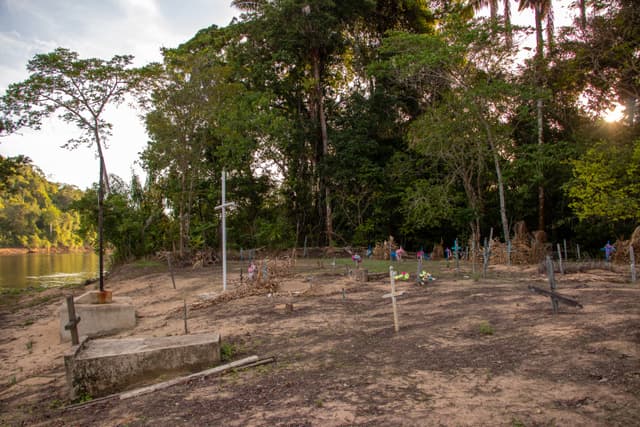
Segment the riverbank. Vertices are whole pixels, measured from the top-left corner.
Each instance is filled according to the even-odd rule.
[[[67,253],[85,253],[92,252],[94,249],[90,247],[76,248],[62,248],[52,247],[50,248],[37,248],[33,249],[27,248],[0,248],[0,256],[9,255],[19,255],[33,253],[45,254],[48,253],[54,254]]]

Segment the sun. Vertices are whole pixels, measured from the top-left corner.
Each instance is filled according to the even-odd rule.
[[[602,117],[605,121],[610,123],[617,122],[621,121],[623,119],[623,115],[624,109],[620,104],[615,104],[615,108],[607,110],[602,113]]]

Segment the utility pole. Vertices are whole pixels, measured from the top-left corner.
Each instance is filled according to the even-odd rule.
[[[221,205],[215,207],[216,210],[221,210],[222,228],[222,242],[223,284],[223,293],[227,288],[227,274],[226,239],[226,207],[234,207],[237,205],[233,202],[226,203],[226,171],[223,169],[221,177],[222,193],[222,201]]]

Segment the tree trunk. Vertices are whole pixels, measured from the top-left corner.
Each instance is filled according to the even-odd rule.
[[[104,292],[104,197],[105,183],[108,189],[108,180],[100,138],[97,121],[95,122],[94,129],[94,136],[99,156],[100,166],[100,171],[98,191],[98,223],[99,257],[99,290]]]
[[[542,12],[540,2],[536,2],[534,9],[536,28],[536,39],[537,43],[536,48],[536,82],[539,89],[542,85],[542,77],[544,57],[544,45],[542,25]],[[541,182],[538,187],[538,229],[544,231],[545,227],[545,206],[544,202],[545,198],[545,192],[543,184]],[[540,96],[536,101],[537,129],[538,144],[541,145],[544,143],[543,134],[543,101]],[[539,171],[542,178],[544,171]]]
[[[511,11],[510,4],[511,0],[504,0],[504,16],[505,36],[507,47],[510,48],[513,46],[513,38],[511,20]]]
[[[481,112],[485,109],[481,109],[479,117],[483,124],[487,135],[487,140],[489,144],[492,154],[498,182],[500,212],[504,238],[507,245],[510,239],[508,220],[506,210],[506,205],[504,188],[503,177],[501,172],[501,168],[497,151],[492,130],[489,124],[483,116]],[[508,258],[509,254],[507,254]]]
[[[321,85],[321,67],[319,53],[316,48],[313,53],[312,57],[314,78],[315,82],[315,99],[317,104],[316,109],[318,116],[322,145],[322,150],[323,158],[328,155],[328,137],[326,120],[323,103],[323,97]],[[324,196],[325,206],[325,230],[327,237],[328,245],[333,247],[333,237],[332,214],[330,195],[331,194],[324,171],[320,181],[321,185],[321,192]]]
[[[179,205],[179,248],[178,246],[179,256],[182,258],[184,254],[184,250],[185,244],[184,240],[185,232],[185,198],[185,174],[184,169],[181,178],[181,191]]]

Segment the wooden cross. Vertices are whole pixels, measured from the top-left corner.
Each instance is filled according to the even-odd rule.
[[[391,286],[391,293],[383,295],[383,298],[391,298],[392,302],[393,313],[394,319],[394,329],[396,333],[399,332],[399,328],[398,315],[397,310],[396,297],[403,295],[406,291],[396,292],[395,285],[395,274],[392,266],[390,265],[389,270]]]
[[[458,244],[458,240],[457,237],[454,241],[453,251],[454,253],[456,264],[456,271],[459,272],[459,268],[460,252],[461,248]]]
[[[72,345],[78,345],[79,343],[78,331],[77,326],[81,319],[79,316],[76,316],[74,303],[74,299],[73,295],[69,295],[66,297],[66,301],[68,312],[68,316],[69,320],[67,324],[64,328],[70,331],[71,336],[72,340]]]

